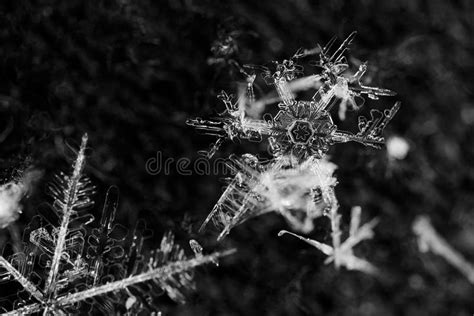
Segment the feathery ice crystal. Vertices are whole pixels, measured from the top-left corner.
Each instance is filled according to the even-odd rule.
[[[95,189],[88,178],[83,175],[87,135],[84,135],[71,175],[59,174],[48,189],[54,201],[51,208],[35,217],[25,232],[25,238],[22,251],[10,253],[6,248],[0,258],[0,280],[6,282],[17,282],[22,288],[16,298],[3,302],[0,306],[6,315],[23,315],[41,312],[46,315],[101,313],[106,315],[151,313],[156,314],[159,309],[153,296],[165,291],[171,299],[180,302],[184,301],[184,291],[193,287],[193,271],[195,267],[209,263],[215,263],[218,258],[230,254],[233,250],[203,255],[202,248],[194,240],[193,247],[201,249],[194,257],[187,257],[182,248],[176,244],[172,233],[165,234],[158,249],[148,252],[143,251],[143,243],[146,236],[144,223],[139,221],[131,234],[127,234],[125,229],[113,223],[118,202],[118,188],[112,187],[108,190],[100,221],[95,223],[93,216],[87,211],[93,204],[91,197]]]
[[[253,155],[247,154],[240,158],[234,156],[230,158],[233,163],[230,167],[234,169],[236,175],[226,189],[212,211],[202,225],[202,230],[211,219],[217,227],[222,229],[219,240],[226,236],[232,228],[253,217],[270,212],[277,212],[285,218],[293,229],[306,233],[310,232],[314,229],[313,220],[322,215],[329,205],[329,196],[333,193],[333,189],[336,183],[333,173],[336,168],[334,164],[326,160],[311,157],[300,163],[295,157],[289,156],[279,157],[265,164],[261,162]]]

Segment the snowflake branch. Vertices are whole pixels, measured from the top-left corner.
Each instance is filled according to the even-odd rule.
[[[24,289],[34,297],[40,301],[44,302],[44,297],[40,290],[32,283],[28,280],[14,267],[2,256],[0,256],[0,266],[7,270],[7,271],[15,280],[21,284]]]
[[[72,213],[77,201],[77,195],[83,168],[85,161],[85,151],[88,138],[86,133],[84,134],[76,161],[75,162],[72,177],[68,181],[68,186],[65,194],[66,200],[62,208],[62,220],[57,239],[54,255],[52,261],[51,268],[45,286],[45,295],[51,298],[51,294],[55,291],[61,258],[65,247],[66,237],[68,231],[68,227]]]
[[[285,234],[288,234],[293,236],[309,244],[318,249],[326,255],[328,256],[333,255],[334,251],[332,247],[312,239],[303,237],[294,233],[285,230],[281,230],[278,234],[279,238],[280,237]]]
[[[217,258],[230,255],[236,252],[235,248],[222,252],[218,252],[198,258],[195,258],[184,261],[173,262],[161,267],[117,281],[108,283],[103,285],[80,292],[72,294],[68,294],[54,301],[53,304],[58,305],[67,305],[82,301],[95,296],[101,295],[119,290],[122,290],[132,285],[152,280],[164,281],[172,275],[193,269],[194,267],[209,263],[214,263]]]
[[[45,309],[45,305],[40,303],[35,303],[17,309],[15,310],[3,313],[2,315],[26,315],[35,313],[39,312],[44,309]]]

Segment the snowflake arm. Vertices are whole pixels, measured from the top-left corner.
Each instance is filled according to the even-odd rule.
[[[85,161],[85,152],[87,141],[87,133],[82,137],[82,141],[77,158],[75,162],[73,172],[71,177],[67,179],[67,189],[64,193],[63,199],[57,199],[56,201],[61,209],[62,218],[51,266],[51,267],[45,286],[45,295],[51,298],[51,294],[56,290],[56,286],[59,270],[60,261],[66,245],[66,237],[72,214],[78,207],[89,202],[87,195],[84,195],[86,186],[85,184],[81,182],[82,172]]]
[[[370,274],[375,274],[379,271],[372,264],[365,260],[357,257],[353,253],[353,247],[362,241],[373,237],[373,228],[378,221],[374,220],[359,227],[361,211],[359,206],[352,209],[351,226],[349,236],[342,244],[340,237],[342,233],[340,229],[340,216],[337,211],[337,204],[334,203],[328,215],[331,219],[332,241],[332,246],[324,244],[312,239],[303,237],[297,234],[283,230],[279,232],[278,236],[282,236],[285,234],[289,234],[313,246],[329,257],[325,260],[325,264],[328,264],[334,261],[337,270],[340,266],[344,266],[349,270],[358,270]]]
[[[331,142],[336,143],[342,143],[352,141],[360,143],[367,146],[371,146],[376,148],[380,148],[380,145],[384,144],[383,131],[392,118],[393,118],[400,108],[401,102],[396,102],[393,107],[382,112],[375,109],[371,109],[371,119],[369,120],[363,116],[359,117],[359,131],[356,135],[346,132],[337,130],[330,137]]]
[[[40,301],[43,301],[44,299],[43,293],[32,283],[26,278],[9,262],[2,256],[0,256],[0,266],[4,268],[7,272],[8,275],[22,285],[22,286],[29,294],[35,298]]]

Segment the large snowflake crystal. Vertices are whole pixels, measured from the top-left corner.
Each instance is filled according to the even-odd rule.
[[[274,62],[275,67],[273,71],[266,67],[250,67],[261,71],[266,83],[274,85],[279,97],[279,113],[273,118],[267,113],[267,120],[250,118],[246,116],[246,101],[242,95],[237,101],[231,96],[222,91],[219,97],[224,103],[227,109],[216,118],[209,120],[199,118],[188,120],[188,124],[210,135],[218,137],[217,141],[206,154],[210,159],[226,139],[239,140],[261,141],[267,138],[275,156],[290,154],[302,159],[311,156],[322,157],[329,149],[330,145],[351,141],[378,148],[384,141],[382,134],[385,127],[397,112],[400,106],[399,101],[390,109],[383,111],[372,109],[370,119],[359,117],[359,131],[355,134],[347,131],[339,130],[333,122],[330,111],[339,104],[339,118],[344,120],[347,110],[358,110],[365,102],[363,96],[367,95],[370,99],[378,100],[380,96],[391,96],[396,94],[388,89],[366,86],[362,84],[361,80],[367,69],[366,63],[361,64],[354,74],[346,74],[349,67],[344,56],[355,35],[354,31],[331,55],[330,52],[335,40],[331,40],[324,48],[320,48],[319,60],[313,64],[322,69],[320,73],[309,76],[320,86],[311,100],[296,100],[291,86],[303,72],[302,66],[298,65],[295,60],[308,56],[302,50],[298,51],[291,59],[280,62]],[[253,89],[249,89],[247,100],[253,99]]]
[[[278,113],[273,117],[267,112],[262,119],[247,116],[247,109],[269,103],[272,97],[265,96],[261,102],[254,100],[252,85],[256,76],[248,82],[247,97],[241,95],[237,100],[224,93],[219,96],[226,106],[226,110],[213,120],[193,119],[187,123],[219,138],[206,155],[211,158],[225,139],[259,141],[267,139],[274,159],[263,164],[255,156],[247,154],[240,158],[233,158],[235,175],[204,223],[203,227],[212,220],[221,231],[218,240],[227,235],[231,229],[248,219],[271,211],[282,214],[293,229],[306,233],[313,231],[313,219],[322,215],[330,217],[333,232],[339,230],[337,210],[338,204],[334,192],[336,180],[333,176],[335,166],[327,161],[325,157],[331,146],[338,143],[355,142],[378,149],[384,143],[383,130],[401,107],[398,101],[389,109],[381,110],[371,109],[369,118],[361,116],[358,121],[358,131],[354,133],[338,129],[332,117],[332,110],[337,107],[339,119],[344,120],[348,110],[357,110],[365,103],[365,96],[376,101],[382,96],[396,95],[391,90],[363,85],[363,76],[367,70],[367,63],[361,63],[355,72],[351,73],[345,55],[355,36],[355,32],[347,37],[334,51],[335,37],[326,46],[311,50],[300,50],[289,59],[273,63],[272,67],[250,66],[245,68],[261,72],[266,83],[274,87],[278,96],[274,103],[278,104]],[[354,259],[349,248],[345,255],[337,256],[339,244],[336,238],[333,250],[324,252],[333,255],[338,264],[351,268],[362,262]],[[303,67],[299,64],[302,59],[317,53],[320,59],[309,63],[318,68],[321,72],[304,77]],[[296,92],[310,86],[317,92],[308,100],[298,100]],[[370,270],[366,264],[361,270]]]
[[[363,116],[359,117],[359,131],[356,135],[349,132],[338,130],[331,117],[327,111],[318,111],[319,107],[318,103],[307,101],[298,101],[291,107],[286,107],[278,112],[278,113],[272,121],[272,126],[269,141],[274,155],[291,154],[302,159],[311,156],[322,158],[332,144],[352,141],[377,148],[384,143],[384,139],[382,135],[383,130],[399,109],[400,103],[398,102],[390,109],[385,110],[384,112],[374,109],[370,110],[371,118],[368,119]]]
[[[91,198],[94,188],[87,177],[83,176],[87,136],[85,135],[70,175],[59,174],[49,188],[53,201],[52,207],[39,213],[25,231],[25,239],[22,245],[16,245],[12,252],[8,247],[0,254],[0,281],[10,282],[12,286],[22,286],[15,297],[5,297],[0,304],[1,315],[18,315],[35,314],[40,312],[44,315],[64,315],[87,314],[115,315],[120,314],[135,315],[144,314],[158,315],[159,308],[156,304],[156,296],[165,291],[171,299],[182,302],[186,290],[193,287],[193,271],[195,267],[209,263],[215,263],[218,258],[233,251],[218,252],[208,255],[198,253],[194,256],[188,257],[180,246],[175,244],[173,235],[169,233],[165,234],[158,248],[150,252],[143,251],[143,243],[146,236],[146,230],[143,222],[139,222],[131,233],[114,223],[118,200],[118,190],[115,186],[109,189],[100,219],[96,222],[88,210],[93,203]]]

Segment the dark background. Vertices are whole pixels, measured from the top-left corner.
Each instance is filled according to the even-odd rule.
[[[474,312],[474,288],[460,273],[438,256],[419,253],[410,225],[417,214],[429,214],[437,230],[470,261],[474,263],[474,114],[472,82],[473,78],[473,1],[463,1],[158,1],[125,0],[93,1],[42,1],[2,0],[0,4],[0,95],[1,165],[6,180],[18,169],[31,165],[45,174],[28,199],[17,227],[27,223],[44,197],[44,187],[53,172],[66,168],[72,158],[68,146],[77,146],[83,133],[89,133],[91,147],[87,170],[98,186],[97,203],[101,204],[106,187],[115,183],[122,191],[118,222],[131,227],[138,218],[144,218],[155,233],[146,246],[154,248],[166,229],[172,229],[185,247],[189,238],[199,239],[207,251],[235,246],[240,252],[223,261],[219,268],[207,267],[197,273],[197,290],[186,305],[178,306],[163,297],[163,310],[170,315],[468,315]],[[235,229],[223,243],[216,245],[214,231],[199,235],[196,231],[223,190],[222,175],[184,176],[177,173],[149,175],[144,164],[161,150],[163,157],[198,159],[197,151],[206,148],[213,139],[199,134],[184,124],[187,118],[209,115],[224,109],[215,97],[222,88],[232,93],[243,78],[227,61],[258,64],[289,57],[300,47],[310,48],[326,42],[334,35],[343,38],[354,30],[359,31],[351,52],[351,57],[369,61],[371,83],[399,92],[396,97],[369,106],[389,107],[396,100],[402,101],[402,108],[386,131],[386,136],[399,135],[410,143],[410,152],[404,161],[388,161],[385,149],[377,151],[355,144],[339,145],[331,150],[332,159],[339,167],[337,193],[346,226],[351,205],[362,205],[364,221],[377,215],[380,219],[375,238],[358,246],[357,253],[381,269],[384,275],[381,279],[324,265],[324,254],[293,238],[277,238],[277,231],[288,228],[283,219],[273,214],[254,219]],[[231,153],[263,153],[265,145],[242,143],[224,145],[217,157],[225,157]],[[326,241],[330,240],[328,221],[320,219],[311,237]],[[345,127],[355,126],[357,114],[351,113]]]

